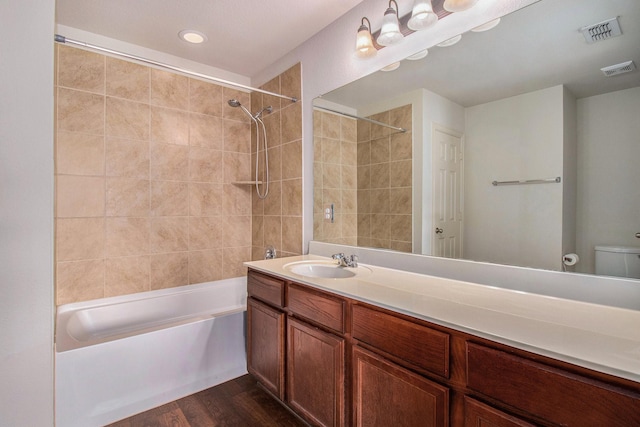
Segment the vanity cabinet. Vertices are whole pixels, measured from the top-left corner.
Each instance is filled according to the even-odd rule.
[[[273,394],[313,426],[337,426],[470,427],[594,426],[621,427],[640,426],[640,383],[605,374],[499,343],[494,341],[312,287],[250,270],[248,278],[248,370]]]
[[[285,314],[283,310],[284,300],[284,281],[271,277],[253,272],[249,272],[247,283],[248,296],[247,305],[247,370],[269,391],[280,399],[284,401],[285,381]]]
[[[342,335],[345,331],[345,300],[292,283],[287,288],[287,307],[289,314],[287,321],[287,386],[286,401],[293,409],[314,425],[325,426],[343,426],[345,422],[345,357],[346,341]]]
[[[344,426],[344,370],[345,339],[293,318],[289,318],[287,330],[287,394],[286,401],[292,408],[304,418],[315,425],[326,426]]]
[[[614,385],[557,368],[550,364],[534,361],[516,354],[512,354],[473,342],[467,342],[467,382],[468,388],[517,411],[524,411],[536,419],[555,425],[570,426],[640,426],[640,393],[625,390]]]
[[[353,351],[353,410],[354,426],[407,426],[440,427],[449,425],[449,392],[448,388],[431,381],[394,363],[370,351],[354,346]]]
[[[344,336],[346,301],[340,298],[250,270],[248,274],[247,331],[247,355],[248,371],[269,391],[312,425],[338,427],[345,425],[345,363],[346,341]]]

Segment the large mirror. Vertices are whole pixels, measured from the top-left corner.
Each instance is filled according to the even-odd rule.
[[[465,33],[459,42],[447,47],[433,46],[422,59],[406,58],[395,71],[379,71],[314,100],[314,240],[554,270],[595,273],[595,247],[640,247],[640,70],[640,3],[636,0],[542,0],[507,16],[491,30]]]

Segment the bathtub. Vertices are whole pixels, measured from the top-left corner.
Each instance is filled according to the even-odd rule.
[[[56,330],[55,375],[56,427],[83,426],[102,426],[227,381],[246,373],[245,332],[246,277],[226,280],[64,305],[57,309]]]

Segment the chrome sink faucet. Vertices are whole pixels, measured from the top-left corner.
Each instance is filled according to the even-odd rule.
[[[346,257],[344,253],[339,253],[332,255],[332,259],[336,260],[338,261],[338,265],[344,267],[358,267],[358,256],[354,254],[354,255],[347,256]]]

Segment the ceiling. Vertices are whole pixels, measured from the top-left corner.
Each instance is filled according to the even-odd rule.
[[[640,0],[542,0],[503,18],[498,27],[486,32],[464,34],[460,43],[450,47],[431,47],[426,58],[415,61],[403,60],[398,70],[390,72],[378,72],[324,95],[323,99],[358,110],[363,107],[420,88],[424,88],[466,107],[558,85],[563,84],[578,98],[640,86],[640,70],[613,77],[605,77],[600,68],[631,60],[640,68]],[[618,16],[623,35],[588,45],[579,29]]]
[[[245,76],[252,77],[308,39],[363,0],[129,0],[56,0],[56,23],[184,58]],[[196,30],[206,35],[209,40],[199,45],[193,45],[178,39],[178,32],[184,29]]]

